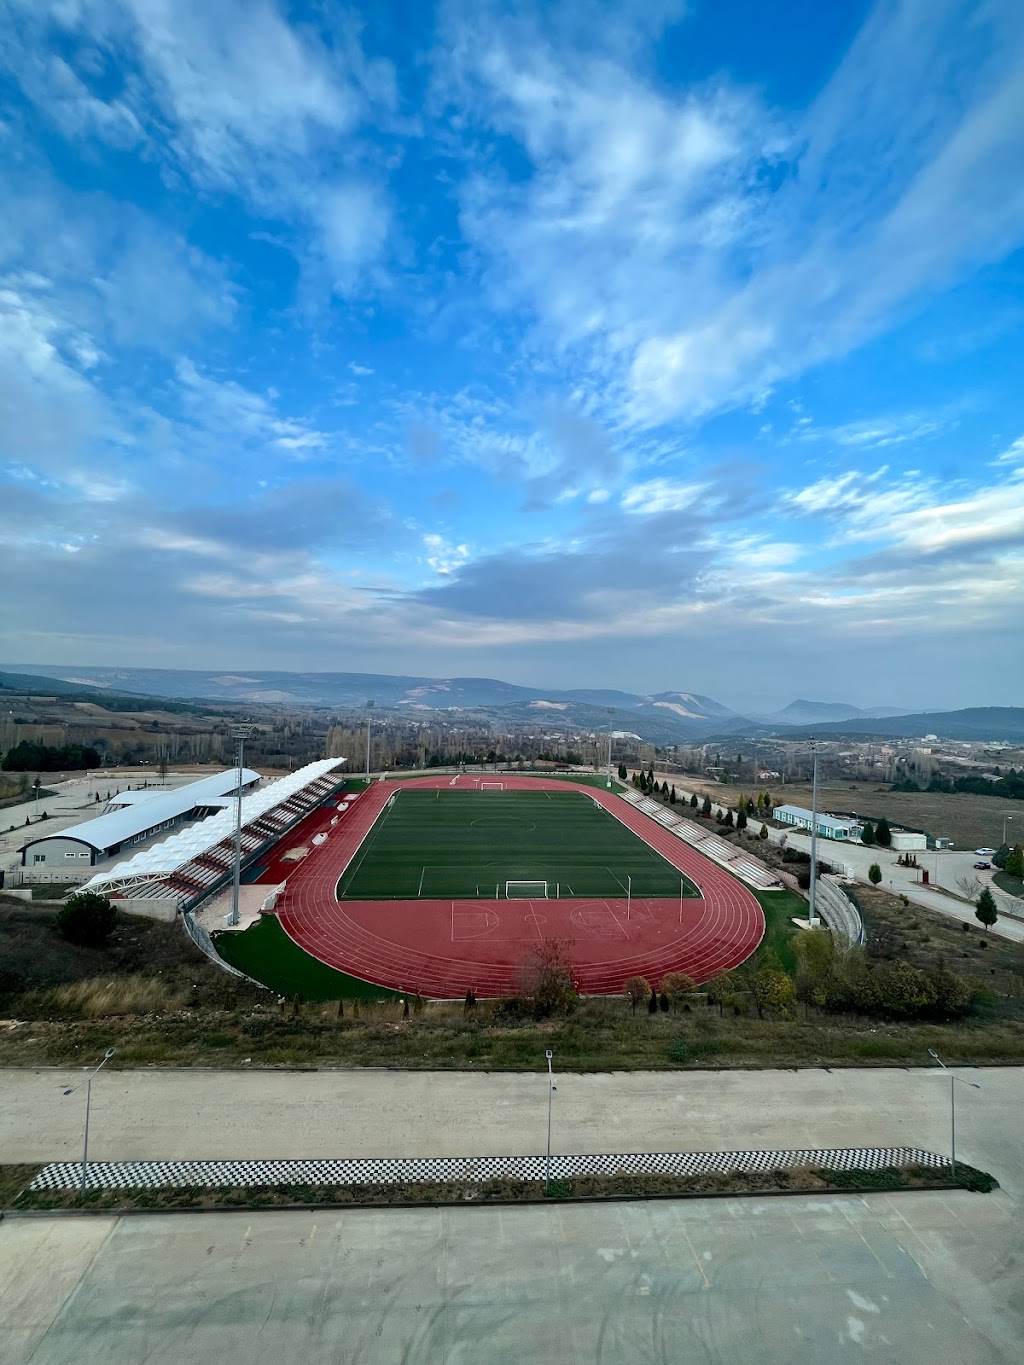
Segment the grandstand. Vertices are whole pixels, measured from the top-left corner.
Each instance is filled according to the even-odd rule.
[[[677,814],[672,808],[638,792],[628,790],[621,793],[622,797],[689,845],[757,890],[779,889],[782,884],[777,874],[759,859],[747,853],[698,824]]]
[[[236,811],[232,806],[93,877],[84,887],[115,899],[175,901],[178,909],[191,910],[232,877]],[[320,759],[241,798],[241,853],[243,866],[253,862],[342,785],[344,779],[339,771],[345,759]]]
[[[22,865],[74,872],[80,867],[92,866],[118,854],[128,845],[137,844],[185,822],[196,821],[234,805],[239,782],[238,768],[231,768],[171,790],[147,788],[117,794],[108,800],[103,813],[89,820],[28,840],[21,848]],[[260,773],[244,768],[240,779],[243,793],[253,791],[260,782]]]

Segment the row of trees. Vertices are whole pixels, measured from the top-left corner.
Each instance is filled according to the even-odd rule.
[[[1012,768],[993,781],[981,776],[959,776],[946,779],[936,776],[923,788],[909,777],[893,785],[894,791],[917,792],[922,791],[951,794],[960,793],[988,795],[1009,799],[1024,799],[1024,773]]]
[[[102,759],[98,750],[91,746],[72,744],[53,746],[27,740],[23,740],[5,752],[0,766],[4,771],[27,772],[51,772],[80,770],[101,766]]]
[[[1011,849],[1007,844],[1003,842],[992,857],[992,864],[1012,877],[1024,878],[1024,846],[1017,844]]]

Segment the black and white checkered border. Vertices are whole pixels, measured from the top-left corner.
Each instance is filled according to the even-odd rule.
[[[154,1189],[172,1187],[244,1187],[274,1185],[349,1185],[412,1182],[480,1182],[501,1177],[533,1181],[545,1179],[546,1159],[542,1156],[480,1157],[370,1158],[290,1160],[218,1160],[94,1162],[87,1165],[87,1189]],[[915,1164],[939,1169],[950,1166],[948,1158],[915,1147],[565,1155],[552,1156],[551,1175],[555,1180],[587,1174],[616,1175],[657,1173],[697,1175],[709,1172],[768,1172],[807,1165],[838,1171],[871,1170]],[[63,1162],[49,1164],[30,1182],[29,1190],[64,1190],[81,1186],[81,1163]]]

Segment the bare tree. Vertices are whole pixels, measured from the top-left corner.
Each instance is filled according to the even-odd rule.
[[[966,899],[972,901],[976,900],[982,889],[982,884],[979,878],[973,875],[966,875],[958,878],[956,884]]]

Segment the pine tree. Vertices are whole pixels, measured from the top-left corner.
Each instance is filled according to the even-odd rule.
[[[747,828],[748,819],[746,810],[741,808],[736,819],[736,828],[740,830]]]
[[[985,887],[978,898],[976,910],[976,917],[987,929],[996,923],[998,916],[996,903],[989,888]]]
[[[676,790],[674,784],[672,784],[669,795],[670,804],[677,804],[677,797]]]
[[[1013,849],[1006,858],[1005,869],[1008,875],[1019,878],[1024,878],[1024,849],[1020,844],[1016,844]]]
[[[874,846],[876,842],[875,830],[871,822],[867,821],[862,829],[861,842],[866,846]]]
[[[869,880],[873,885],[877,886],[882,880],[883,875],[879,864],[873,863],[870,867],[868,873]]]
[[[726,828],[733,828],[734,824],[734,817],[731,809],[727,809],[724,818],[723,823]]]
[[[879,821],[875,831],[875,841],[878,846],[886,848],[891,847],[892,837],[890,827],[884,815]]]
[[[691,796],[689,804],[690,804],[691,809],[697,809],[699,804],[697,796],[694,792]]]
[[[701,808],[702,814],[706,816],[710,816],[712,811],[712,804],[709,796],[705,795]]]
[[[762,824],[760,832],[758,836],[760,840],[767,840],[769,836],[768,835],[768,830],[766,825]]]

